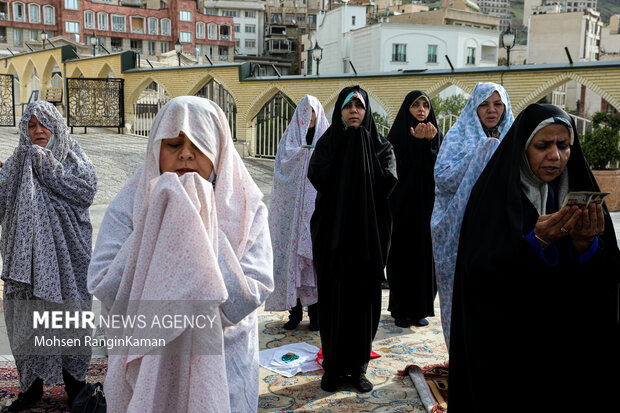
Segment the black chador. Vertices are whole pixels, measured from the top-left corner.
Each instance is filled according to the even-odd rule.
[[[434,315],[434,300],[437,292],[435,279],[430,224],[434,200],[434,184],[433,169],[442,135],[439,130],[433,109],[430,104],[430,99],[424,92],[415,90],[407,95],[395,119],[387,138],[393,146],[397,164],[398,182],[390,198],[390,203],[394,225],[392,240],[387,266],[387,276],[390,288],[389,310],[399,326],[404,327],[411,325],[427,325],[425,317]],[[416,128],[420,123],[431,124],[439,131],[432,139],[417,138],[411,135],[411,128]],[[427,105],[428,109],[426,118],[419,120],[409,111],[414,102]]]
[[[397,181],[395,160],[391,144],[377,132],[366,92],[356,86],[343,89],[336,103],[331,125],[318,141],[309,165],[308,178],[317,190],[316,206],[311,223],[314,262],[317,274],[319,304],[320,333],[324,358],[325,379],[330,374],[333,380],[322,384],[323,388],[333,391],[343,376],[352,376],[357,388],[361,388],[355,378],[366,380],[364,376],[370,356],[372,342],[377,331],[381,308],[381,288],[391,232],[391,215],[389,210],[388,197]],[[351,98],[351,92],[357,92],[357,102],[363,101],[365,113],[360,126],[347,127],[342,116],[342,109]]]
[[[553,105],[532,104],[520,113],[472,189],[463,219],[456,265],[451,327],[448,404],[451,413],[493,410],[505,412],[539,411],[592,411],[603,405],[603,410],[618,411],[617,401],[618,319],[618,284],[620,273],[620,256],[612,222],[607,209],[603,206],[604,230],[594,237],[588,250],[579,254],[575,248],[572,230],[565,229],[566,236],[541,244],[534,238],[537,219],[560,211],[564,193],[571,191],[600,191],[584,157],[572,117]],[[533,181],[527,177],[531,168],[524,153],[539,127],[546,124],[561,124],[574,132],[574,139],[569,148],[570,152],[562,174],[550,181]],[[545,165],[556,165],[560,158],[554,145],[563,137],[557,133],[538,141],[531,151],[553,149],[544,159]],[[608,370],[609,378],[604,379],[596,373],[599,368]],[[528,191],[535,183],[540,190],[535,193]],[[541,401],[545,406],[533,407]],[[546,197],[546,208],[541,208]]]

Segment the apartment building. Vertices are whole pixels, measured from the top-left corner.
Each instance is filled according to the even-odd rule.
[[[475,2],[480,8],[480,12],[501,18],[500,19],[500,32],[507,30],[510,24],[511,17],[510,6],[510,0],[479,0]]]
[[[10,48],[16,51],[28,51],[25,41],[34,42],[41,41],[43,31],[49,37],[62,36],[86,45],[94,45],[95,54],[132,50],[146,57],[168,52],[174,49],[174,44],[179,40],[184,54],[194,55],[200,62],[207,55],[214,61],[228,62],[233,60],[234,44],[233,19],[229,17],[209,15],[198,9],[196,0],[177,0],[173,1],[155,0],[22,0],[18,1],[0,1],[0,50]]]
[[[227,0],[199,0],[199,7],[202,7],[205,15],[222,16],[231,17],[233,20],[235,39],[235,55],[254,56],[258,56],[262,55],[264,50],[265,20],[265,5],[263,0],[247,0],[243,1]]]
[[[317,14],[321,9],[323,2],[320,0],[266,0],[265,19],[265,50],[270,55],[276,55],[285,56],[298,53],[299,37],[316,29],[317,19]]]

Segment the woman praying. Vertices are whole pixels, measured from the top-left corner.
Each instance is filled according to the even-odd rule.
[[[419,326],[428,326],[427,316],[434,316],[434,301],[436,294],[436,286],[430,230],[430,221],[434,199],[434,187],[433,170],[436,157],[443,134],[439,130],[430,99],[424,92],[416,90],[409,93],[405,98],[391,128],[387,138],[393,145],[397,164],[398,182],[389,198],[394,223],[386,273],[390,288],[389,310],[397,326],[407,328],[412,325]]]
[[[555,396],[552,410],[571,411],[578,407],[591,411],[597,405],[615,411],[615,380],[598,380],[590,375],[597,366],[605,366],[618,355],[618,292],[620,257],[613,225],[606,207],[593,202],[585,209],[570,205],[562,206],[567,193],[573,191],[600,191],[583,154],[573,120],[566,112],[552,105],[533,104],[521,112],[474,186],[464,215],[455,274],[450,351],[449,408],[451,412],[472,412],[489,405],[506,412],[530,410],[525,404]]]
[[[440,301],[442,327],[446,344],[449,349],[450,337],[450,324],[454,271],[459,240],[461,221],[471,189],[501,140],[509,129],[514,119],[508,95],[502,86],[494,83],[478,83],[455,124],[450,128],[440,148],[434,170],[435,186],[435,200],[431,220],[431,231],[436,275]]]
[[[15,412],[31,408],[42,398],[44,384],[54,385],[63,379],[70,406],[85,383],[85,375],[90,363],[90,348],[57,348],[58,354],[43,354],[32,347],[32,340],[39,332],[33,329],[33,309],[68,311],[90,311],[92,298],[87,289],[86,280],[92,245],[92,227],[90,222],[89,209],[97,190],[97,180],[94,166],[76,141],[70,137],[65,121],[54,105],[44,101],[37,101],[27,105],[19,124],[19,145],[0,170],[0,223],[2,235],[0,242],[3,263],[2,278],[4,282],[3,301],[5,321],[10,344],[14,355],[22,391],[9,407],[8,411]],[[68,329],[55,332],[64,337],[82,340],[86,332]]]
[[[257,411],[259,386],[257,309],[273,289],[272,266],[273,262],[266,207],[261,200],[262,194],[252,179],[233,145],[229,126],[224,112],[211,100],[190,96],[173,98],[158,112],[150,132],[145,162],[110,204],[103,221],[89,271],[89,288],[102,302],[105,312],[128,301],[163,300],[167,303],[191,301],[216,303],[221,344],[214,333],[211,344],[221,350],[205,354],[204,347],[196,344],[200,331],[188,328],[177,331],[166,342],[182,350],[173,355],[131,354],[110,355],[105,389],[109,412],[164,411],[186,412],[209,411]]]
[[[291,120],[281,139],[276,156],[269,219],[274,255],[274,280],[275,290],[265,301],[265,311],[278,311],[289,310],[289,320],[282,326],[288,330],[296,329],[302,318],[302,306],[307,306],[311,332],[319,329],[316,276],[312,260],[312,248],[310,232],[310,220],[315,207],[316,191],[307,178],[308,165],[316,143],[329,126],[322,105],[316,97],[307,94],[299,102]]]
[[[317,272],[320,330],[325,372],[321,381],[321,388],[331,393],[346,381],[350,381],[360,392],[368,392],[374,387],[365,375],[370,356],[372,343],[378,327],[381,308],[381,284],[383,280],[391,230],[391,217],[388,198],[396,182],[396,164],[391,144],[377,132],[367,93],[358,86],[344,88],[338,96],[330,127],[318,141],[310,162],[308,177],[317,191],[316,207],[311,222],[311,228],[314,264]]]

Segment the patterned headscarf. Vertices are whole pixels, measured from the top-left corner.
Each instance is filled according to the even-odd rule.
[[[27,106],[19,124],[20,136],[19,145],[1,170],[0,179],[0,220],[2,228],[2,239],[0,243],[3,259],[2,279],[8,279],[21,283],[32,284],[34,295],[42,299],[54,302],[61,302],[65,299],[86,299],[86,273],[90,258],[92,228],[89,221],[88,207],[92,204],[97,188],[97,181],[94,167],[75,140],[71,138],[64,120],[54,105],[43,101],[36,101]],[[33,115],[55,135],[54,151],[33,144],[28,132],[28,123]],[[63,278],[76,281],[64,283]]]
[[[315,131],[312,143],[313,147],[329,126],[323,107],[317,98],[307,94],[299,102],[291,120],[281,139],[276,156],[269,218],[274,254],[274,276],[282,283],[287,283],[289,288],[276,283],[276,290],[267,299],[264,307],[268,310],[286,310],[295,306],[297,298],[300,298],[303,304],[316,302],[316,288],[305,288],[315,286],[314,275],[312,268],[312,249],[310,233],[310,220],[314,211],[316,191],[307,178],[308,164],[314,149],[301,147],[306,144],[306,138],[313,111],[316,115]],[[304,275],[309,275],[309,279],[305,279]],[[304,271],[308,266],[311,271]]]
[[[431,226],[437,281],[442,311],[442,323],[447,345],[449,342],[450,321],[453,280],[462,218],[469,198],[470,191],[500,142],[508,131],[514,120],[509,99],[506,91],[501,85],[493,83],[478,83],[457,121],[446,134],[439,151],[434,171],[436,197],[431,220]],[[498,93],[504,105],[503,117],[497,128],[498,138],[488,137],[477,113],[478,106],[495,92]]]

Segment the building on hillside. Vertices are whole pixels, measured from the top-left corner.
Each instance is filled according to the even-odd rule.
[[[577,0],[573,1],[569,0],[566,3],[566,11],[571,12],[584,11],[588,9],[597,10],[597,0],[580,0],[582,1]]]
[[[528,41],[527,64],[538,64],[568,62],[568,57],[564,48],[568,48],[571,58],[574,62],[599,60],[602,24],[599,12],[589,9],[581,12],[558,13],[531,15],[528,25]],[[578,113],[581,116],[589,117],[601,108],[601,98],[581,85],[571,81],[552,93],[551,103]]]
[[[254,0],[234,1],[236,0],[199,0],[204,10],[204,14],[209,15],[232,17],[233,19],[235,38],[235,55],[259,56],[263,54],[264,50],[265,20],[265,6],[264,1]]]
[[[365,7],[351,4],[328,11],[311,40],[303,40],[304,50],[302,57],[303,74],[316,74],[316,62],[312,60],[308,46],[315,47],[317,41],[323,49],[322,59],[319,63],[319,75],[353,73],[352,63],[358,73],[369,73],[414,70],[437,69],[450,69],[450,64],[444,56],[448,56],[454,68],[497,66],[499,34],[497,30],[442,24],[419,24],[388,22],[366,25]]]
[[[481,12],[493,16],[500,17],[500,32],[504,32],[508,29],[512,17],[510,9],[510,0],[477,0],[476,2],[479,7]]]
[[[422,11],[390,16],[385,21],[403,23],[428,24],[449,25],[473,27],[491,30],[498,30],[500,25],[500,18],[496,16],[492,16],[478,11],[474,4],[468,1],[458,0],[454,1],[450,0],[442,0],[441,7],[428,11]]]
[[[86,45],[95,45],[95,53],[117,52],[131,49],[144,57],[152,56],[174,50],[174,43],[180,41],[184,53],[194,55],[202,62],[205,54],[209,55],[212,61],[232,62],[235,42],[233,30],[233,19],[229,17],[208,15],[197,9],[197,2],[193,0],[164,1],[160,0],[122,0],[118,1],[104,0],[37,0],[32,2],[18,1],[0,1],[0,48],[27,52],[26,41],[43,44],[41,40],[43,31],[50,38],[56,36],[63,36]]]

